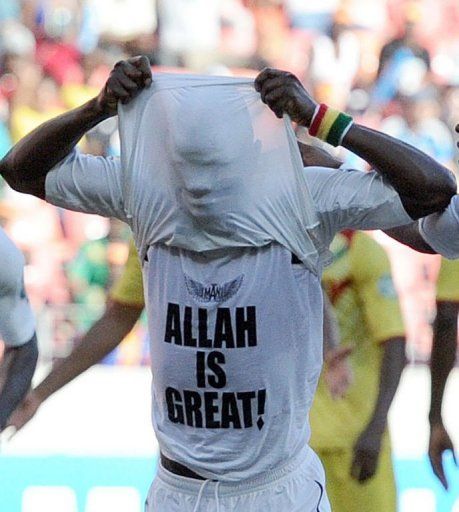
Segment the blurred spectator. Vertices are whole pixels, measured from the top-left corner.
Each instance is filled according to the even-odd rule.
[[[63,112],[64,110],[59,97],[59,92],[57,84],[51,77],[43,76],[39,68],[36,68],[34,64],[27,65],[23,68],[19,77],[19,87],[24,86],[23,97],[22,95],[23,102],[13,101],[10,121],[12,138],[14,143],[19,140],[39,125],[49,119]],[[25,88],[29,93],[26,98]]]
[[[440,118],[441,114],[438,91],[434,86],[430,86],[412,95],[403,95],[399,96],[400,113],[386,118],[381,125],[381,129],[391,135],[420,149],[450,168],[454,167],[454,142],[448,126]]]
[[[221,44],[220,48],[226,64],[236,63],[237,66],[248,62],[256,50],[256,44],[255,19],[252,11],[239,0],[222,0],[221,25]]]
[[[308,76],[312,83],[315,97],[321,102],[333,105],[336,108],[344,109],[360,63],[360,50],[359,41],[351,29],[346,18],[336,18],[331,26],[329,35],[322,34],[317,36],[312,43],[310,64]]]
[[[406,94],[414,93],[421,87],[430,68],[430,56],[428,50],[420,41],[420,31],[421,11],[417,2],[410,2],[406,7],[404,25],[401,34],[387,42],[382,48],[379,58],[379,64],[373,98],[376,104],[384,104],[391,100],[399,91]]]
[[[257,40],[255,53],[252,66],[257,69],[261,69],[266,66],[275,65],[282,67],[281,62],[287,53],[291,51],[290,42],[288,21],[282,1],[274,0],[249,0],[247,3],[252,11],[255,22]]]
[[[222,1],[218,0],[209,1],[205,0],[158,0],[159,36],[160,63],[166,66],[184,66],[193,70],[204,71],[209,66],[217,61],[220,42],[220,28]]]
[[[332,24],[334,14],[339,5],[339,0],[286,0],[285,3],[292,27],[304,30],[308,30],[320,32],[327,32]]]
[[[150,48],[144,47],[142,53],[148,53],[152,50],[153,42],[152,37],[157,27],[156,0],[86,0],[85,14],[93,17],[94,28],[97,28],[100,37],[102,41],[116,42],[121,43],[137,41],[137,45],[142,46],[141,40],[147,38]]]
[[[379,63],[378,76],[380,76],[385,67],[395,58],[400,49],[410,50],[412,56],[421,59],[424,63],[427,69],[430,67],[430,56],[428,50],[420,43],[420,29],[421,13],[417,4],[413,2],[406,7],[406,16],[403,28],[402,33],[384,44],[379,57]]]

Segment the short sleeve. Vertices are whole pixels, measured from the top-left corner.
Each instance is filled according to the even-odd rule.
[[[449,259],[454,259],[459,258],[459,196],[455,194],[448,207],[444,212],[432,214],[424,218],[419,220],[419,230],[422,237],[437,253]]]
[[[72,210],[86,213],[97,214],[107,217],[114,217],[127,222],[127,216],[124,206],[121,165],[119,158],[94,156],[82,154],[77,151],[74,151],[48,173],[46,180],[46,200],[53,205]]]
[[[134,243],[131,241],[129,249],[129,255],[122,274],[114,284],[110,291],[110,297],[114,300],[125,305],[138,306],[144,306],[144,300],[142,274],[139,258]]]
[[[33,313],[25,291],[23,274],[24,268],[24,257],[17,247],[13,243],[2,229],[0,229],[0,259],[3,263],[0,266],[0,337],[4,342],[6,346],[13,347],[18,347],[28,342],[32,337],[35,331],[35,321]]]
[[[370,338],[378,343],[397,337],[403,337],[405,333],[404,325],[397,292],[395,288],[392,276],[390,263],[384,249],[374,240],[369,236],[358,232],[353,240],[350,258],[353,276],[358,290],[361,306],[370,334]]]
[[[360,229],[364,230],[385,229],[410,223],[412,220],[405,210],[399,196],[393,187],[380,175],[376,172],[367,172],[349,169],[332,169],[316,167],[307,167],[305,171],[307,181],[317,209],[320,220],[320,228],[325,243],[329,244],[336,233],[345,229]]]

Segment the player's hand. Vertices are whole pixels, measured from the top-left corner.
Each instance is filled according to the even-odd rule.
[[[104,87],[99,94],[97,98],[97,104],[99,109],[105,114],[109,116],[116,115],[118,102],[119,100],[124,104],[128,103],[143,89],[150,86],[152,82],[152,74],[150,64],[146,56],[138,56],[129,59],[120,61],[114,66]]]
[[[444,471],[443,462],[443,453],[449,450],[452,452],[455,464],[457,465],[457,461],[455,456],[454,447],[447,431],[442,423],[431,424],[430,431],[430,435],[428,453],[429,459],[434,473],[446,490],[448,489],[448,482]]]
[[[376,472],[381,448],[382,438],[382,434],[380,433],[370,425],[361,433],[354,447],[354,454],[351,469],[351,476],[360,483],[363,483],[374,476]]]
[[[14,411],[9,418],[7,424],[8,427],[14,427],[16,432],[23,428],[34,416],[41,405],[42,401],[34,390],[30,390],[24,399]]]
[[[293,121],[303,126],[309,126],[317,103],[307,92],[297,77],[291,73],[271,68],[265,68],[255,79],[255,90],[260,93],[262,101],[269,106],[278,118],[282,118],[284,113],[288,114]]]
[[[353,373],[348,358],[354,349],[349,346],[343,346],[328,351],[325,358],[324,373],[324,379],[327,387],[333,399],[339,399],[344,397],[353,379]]]

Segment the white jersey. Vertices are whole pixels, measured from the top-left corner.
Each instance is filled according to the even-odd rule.
[[[396,192],[376,173],[320,168],[302,169],[298,147],[288,124],[276,120],[277,126],[265,129],[275,117],[262,104],[251,83],[219,79],[211,86],[205,78],[160,80],[121,112],[122,159],[84,156],[74,152],[49,173],[46,180],[46,200],[61,207],[120,218],[130,224],[144,265],[144,284],[151,339],[153,374],[153,424],[162,452],[208,478],[235,480],[252,478],[289,460],[309,437],[308,414],[322,362],[322,304],[320,284],[321,262],[314,258],[316,253],[322,256],[337,232],[345,228],[364,229],[387,228],[411,222]],[[291,267],[292,252],[303,262],[296,268]]]
[[[4,341],[7,346],[19,346],[28,342],[32,337],[35,331],[35,320],[25,291],[23,278],[24,264],[24,256],[6,234],[0,227],[0,338]]]
[[[150,248],[144,270],[146,296],[148,303],[153,379],[153,423],[161,450],[170,458],[178,461],[205,477],[228,481],[246,479],[278,467],[303,447],[309,437],[308,414],[322,365],[322,295],[319,279],[301,264],[292,265],[292,254],[277,243],[262,248],[230,249],[219,255],[200,254],[159,245]]]
[[[152,244],[147,251],[148,260],[144,265],[144,285],[151,340],[153,379],[152,383],[153,423],[161,450],[172,459],[177,460],[206,477],[233,480],[252,477],[289,459],[309,437],[308,414],[322,362],[322,303],[319,276],[301,265],[291,266],[291,252],[273,241],[264,247],[232,248],[196,253],[158,243]],[[394,190],[375,173],[307,167],[304,172],[319,220],[318,236],[326,247],[337,232],[345,228],[379,228],[405,224],[411,221]],[[125,213],[120,160],[72,154],[49,174],[46,181],[46,200],[62,207],[119,218],[131,222]],[[156,201],[154,183],[151,188],[139,192],[138,202]]]
[[[430,215],[424,218],[419,220],[419,229],[422,236],[427,243],[438,253],[447,258],[452,259],[459,258],[459,196],[455,195],[452,199],[447,209],[443,212]]]
[[[227,247],[265,246],[274,240],[291,250],[307,267],[316,272],[328,255],[326,248],[321,246],[315,234],[318,221],[306,180],[296,138],[289,118],[278,119],[266,105],[261,102],[252,80],[230,77],[156,74],[152,86],[139,95],[134,102],[119,106],[119,120],[124,207],[127,215],[133,217],[132,223],[140,256],[144,257],[148,247],[157,242],[198,252]],[[144,201],[138,200],[148,191]],[[155,194],[150,194],[153,182]]]

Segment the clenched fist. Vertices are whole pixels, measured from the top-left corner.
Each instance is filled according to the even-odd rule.
[[[317,105],[316,101],[312,99],[296,76],[289,72],[279,70],[270,68],[266,68],[259,74],[255,80],[255,90],[260,93],[262,101],[270,107],[277,117],[281,118],[284,113],[288,114],[293,121],[303,126],[309,126],[315,109]]]
[[[117,114],[118,100],[125,104],[129,102],[143,89],[150,86],[152,82],[152,74],[150,64],[146,56],[138,56],[116,63],[104,87],[97,97],[97,103],[100,111],[110,117]]]

